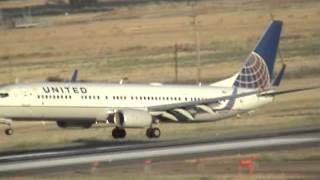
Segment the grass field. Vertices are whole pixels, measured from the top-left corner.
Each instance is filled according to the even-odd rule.
[[[19,77],[20,81],[36,80],[42,80],[46,77],[51,76],[69,77],[74,68],[80,69],[80,77],[83,79],[109,81],[117,81],[126,75],[132,82],[148,82],[152,81],[173,82],[173,47],[175,43],[181,44],[187,49],[179,54],[180,71],[179,75],[182,82],[193,82],[196,78],[193,27],[191,23],[191,6],[184,2],[178,3],[173,2],[156,4],[152,3],[146,5],[122,7],[111,11],[96,13],[78,14],[66,16],[34,17],[34,20],[44,24],[44,26],[30,29],[2,29],[0,40],[1,44],[0,55],[0,72],[11,76],[2,76],[0,80],[5,83]],[[319,72],[319,59],[320,29],[318,21],[320,14],[320,3],[316,1],[269,1],[247,0],[237,1],[225,0],[223,1],[201,1],[196,5],[195,10],[199,15],[202,56],[202,76],[205,81],[210,81],[225,77],[237,71],[243,60],[254,46],[259,36],[269,23],[271,12],[275,18],[283,20],[285,25],[281,43],[283,56],[290,66],[289,71],[298,71],[300,67],[307,68],[313,67],[315,72]]]

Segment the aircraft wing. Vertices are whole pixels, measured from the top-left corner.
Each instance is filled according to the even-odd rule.
[[[255,94],[259,93],[256,90],[244,93],[237,94],[237,89],[236,87],[231,95],[223,96],[215,98],[205,99],[207,100],[192,101],[179,103],[162,105],[148,107],[148,110],[151,111],[167,111],[182,108],[190,108],[195,107],[201,105],[206,105],[219,103],[219,101],[228,100],[234,100],[239,97],[242,97]],[[229,102],[227,106],[231,106]]]

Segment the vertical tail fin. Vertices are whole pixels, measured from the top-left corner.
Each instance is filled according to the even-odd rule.
[[[247,58],[244,65],[238,75],[233,85],[233,86],[237,87],[248,88],[253,88],[263,90],[269,90],[272,86],[272,81],[271,83],[273,73],[274,65],[275,61],[282,28],[282,21],[272,21],[272,22],[267,29],[257,44],[254,50],[250,54]]]

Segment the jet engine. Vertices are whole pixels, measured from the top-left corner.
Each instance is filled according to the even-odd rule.
[[[148,127],[151,125],[152,121],[152,116],[146,111],[140,110],[127,109],[123,110],[120,110],[115,113],[114,118],[114,122],[117,127],[124,128],[141,128]]]
[[[90,128],[93,124],[95,122],[79,121],[56,121],[57,126],[61,128]]]

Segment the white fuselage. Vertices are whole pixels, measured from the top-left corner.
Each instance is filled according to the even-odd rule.
[[[16,120],[35,120],[39,119],[44,120],[80,120],[101,121],[105,120],[106,116],[117,109],[148,109],[148,107],[160,105],[169,105],[175,103],[180,103],[231,95],[233,90],[232,88],[206,86],[184,85],[160,85],[114,84],[92,83],[31,83],[27,84],[22,84],[10,85],[0,88],[0,117]],[[217,113],[200,113],[195,115],[194,121],[206,121],[219,119],[237,114],[243,112],[249,111],[272,101],[272,97],[260,97],[255,95],[248,96],[237,98],[234,105],[231,110]],[[228,101],[226,100],[213,107],[219,109],[223,108]],[[247,92],[249,89],[239,89],[237,93]],[[4,95],[8,92],[8,96]]]

